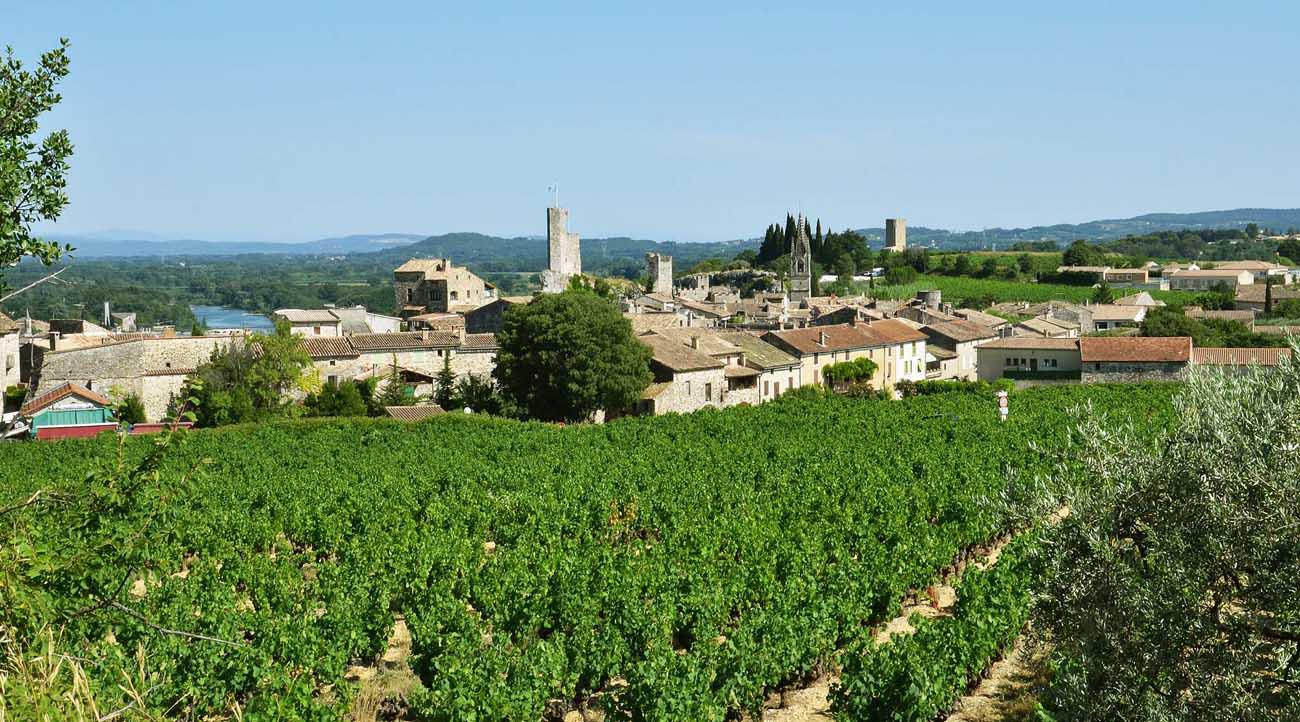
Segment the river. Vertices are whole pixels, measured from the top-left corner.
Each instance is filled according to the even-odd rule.
[[[239,309],[216,306],[195,305],[190,307],[195,317],[209,329],[245,329],[253,331],[268,332],[274,330],[274,323],[266,316],[252,313]]]

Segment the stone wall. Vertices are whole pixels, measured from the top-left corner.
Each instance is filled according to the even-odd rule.
[[[672,296],[673,292],[673,277],[672,256],[659,254],[651,252],[646,254],[647,269],[650,281],[650,293],[657,293]]]
[[[20,348],[20,334],[16,331],[11,333],[0,332],[0,392],[9,387],[20,383],[21,379]]]
[[[708,406],[721,407],[721,394],[726,388],[727,382],[722,368],[674,373],[671,384],[655,398],[655,414],[673,413],[689,413]],[[706,391],[711,393],[712,401],[706,400]]]
[[[551,206],[547,210],[548,244],[548,271],[542,274],[544,292],[552,293],[561,292],[567,287],[570,277],[581,274],[580,242],[578,234],[566,231],[569,213],[567,209]]]
[[[1187,368],[1186,362],[1157,363],[1140,363],[1136,362],[1120,363],[1104,363],[1086,363],[1082,365],[1081,378],[1082,383],[1135,383],[1153,381],[1180,381]]]

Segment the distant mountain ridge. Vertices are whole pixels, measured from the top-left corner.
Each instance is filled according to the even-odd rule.
[[[363,255],[376,258],[386,253],[402,260],[417,255],[447,256],[459,263],[500,266],[503,271],[525,266],[538,268],[545,264],[546,239],[536,236],[506,238],[470,232],[449,233],[431,236],[398,233],[360,234],[328,238],[302,243],[274,243],[207,241],[194,239],[162,240],[142,232],[129,232],[146,238],[112,238],[114,231],[82,234],[52,234],[47,237],[74,245],[74,258],[118,258],[174,256],[228,256],[250,254],[301,255]],[[992,228],[979,231],[954,231],[918,226],[908,227],[908,245],[932,245],[946,249],[973,249],[1024,241],[1053,241],[1063,246],[1077,239],[1100,241],[1161,231],[1214,228],[1243,228],[1250,223],[1277,230],[1300,227],[1300,209],[1236,209],[1188,213],[1153,213],[1127,218],[1023,228]],[[757,239],[694,243],[612,237],[582,239],[583,262],[637,257],[650,251],[675,255],[679,269],[685,261],[738,252],[756,246]],[[880,226],[857,229],[881,246],[884,230]]]
[[[411,244],[423,239],[424,235],[399,233],[361,234],[327,238],[303,243],[280,243],[209,241],[193,239],[157,240],[151,238],[113,237],[112,231],[86,234],[50,234],[47,238],[75,246],[73,256],[84,258],[186,256],[226,256],[248,254],[302,255],[327,255],[355,253]]]
[[[1300,228],[1300,209],[1235,209],[1188,213],[1151,213],[1124,219],[1097,220],[1078,224],[1061,224],[1010,229],[1000,228],[960,232],[916,226],[908,228],[908,245],[928,245],[932,242],[940,248],[962,249],[987,247],[993,244],[1009,244],[1021,241],[1052,241],[1064,246],[1075,240],[1103,241],[1164,231],[1234,228],[1243,229],[1250,223],[1280,231],[1290,228]],[[884,228],[865,228],[858,231],[872,238],[883,238]]]

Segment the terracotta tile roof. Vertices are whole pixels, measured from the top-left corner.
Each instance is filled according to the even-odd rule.
[[[799,359],[749,333],[742,331],[727,331],[720,334],[724,339],[737,346],[744,352],[746,363],[761,369],[785,368],[799,365]]]
[[[281,317],[291,323],[301,323],[334,324],[339,323],[340,319],[328,309],[299,309],[287,308],[274,311],[273,315]]]
[[[937,360],[950,360],[958,357],[956,352],[936,344],[932,345],[928,344],[926,347],[927,354],[931,355]]]
[[[110,406],[112,402],[107,398],[76,383],[67,382],[46,393],[32,399],[23,405],[20,410],[21,416],[29,416],[69,396],[75,396],[102,406]]]
[[[1136,323],[1140,317],[1145,315],[1145,307],[1133,305],[1103,304],[1097,304],[1090,307],[1092,311],[1094,321],[1119,322],[1131,322]]]
[[[355,334],[347,338],[355,349],[360,352],[412,349],[441,348],[452,348],[460,345],[459,333],[447,331]]]
[[[875,345],[892,345],[927,340],[926,334],[905,324],[899,319],[886,319],[865,324],[865,330],[878,341]],[[859,328],[864,326],[860,323]]]
[[[145,371],[144,376],[158,376],[189,375],[197,371],[197,367],[184,367],[180,368],[168,368],[149,370]]]
[[[301,343],[305,351],[312,359],[325,358],[355,357],[359,355],[349,341],[349,337],[302,337]]]
[[[422,273],[441,272],[440,267],[444,268],[446,263],[445,259],[431,259],[413,258],[405,262],[394,271],[396,273]]]
[[[477,334],[466,334],[460,347],[460,351],[495,350],[497,346],[494,333],[479,333]]]
[[[1239,310],[1205,310],[1199,307],[1185,307],[1184,312],[1187,317],[1201,319],[1216,319],[1237,321],[1248,325],[1255,321],[1255,312],[1249,309]]]
[[[1241,275],[1242,270],[1218,269],[1201,269],[1199,270],[1180,270],[1172,274],[1171,278],[1177,279],[1186,278],[1221,278],[1226,279],[1231,278],[1235,279]]]
[[[652,383],[641,393],[641,398],[647,400],[655,398],[671,387],[671,382],[660,382],[656,383]]]
[[[21,325],[2,312],[0,312],[0,334],[6,334],[15,332],[21,329]]]
[[[953,312],[957,317],[967,321],[991,328],[996,329],[1009,325],[1007,320],[994,315],[970,309],[958,309]]]
[[[1246,366],[1250,365],[1275,366],[1284,358],[1290,355],[1290,349],[1286,348],[1198,348],[1193,349],[1193,363],[1207,365]]]
[[[969,342],[984,339],[993,338],[997,335],[992,329],[986,326],[963,320],[940,322],[928,324],[925,330],[927,335],[931,337],[937,335],[957,343]]]
[[[1260,260],[1244,260],[1242,261],[1232,261],[1217,263],[1215,269],[1224,270],[1244,270],[1255,271],[1278,270],[1286,270],[1287,266]]]
[[[1074,338],[1026,337],[1012,337],[994,340],[981,345],[977,349],[1001,350],[1078,350],[1080,339]]]
[[[661,336],[714,357],[742,353],[741,348],[719,333],[710,329],[674,327],[653,330],[654,335]]]
[[[392,418],[404,421],[421,421],[447,412],[436,404],[427,404],[414,406],[388,406],[384,407],[386,414]]]
[[[636,339],[651,349],[654,361],[675,372],[681,372],[710,369],[723,368],[723,363],[704,353],[693,349],[669,338],[655,334],[647,334]]]
[[[1258,325],[1253,329],[1257,333],[1265,333],[1273,335],[1291,335],[1300,337],[1300,326],[1290,325],[1292,326],[1276,325]]]
[[[864,324],[854,325],[840,324],[801,329],[768,332],[762,339],[799,354],[807,354],[865,348],[879,345],[876,337],[867,335]],[[917,333],[908,328],[909,332]]]
[[[1235,297],[1238,302],[1265,303],[1267,284],[1259,283],[1239,287]],[[1293,285],[1287,286],[1275,282],[1272,286],[1272,298],[1274,302],[1284,300],[1300,298],[1300,286]]]
[[[1051,319],[1044,317],[1035,317],[1019,322],[1015,328],[1027,330],[1046,336],[1060,336],[1073,329],[1078,329],[1079,325],[1058,319]]]
[[[1187,362],[1191,359],[1192,341],[1191,337],[1086,337],[1079,340],[1080,346],[1081,361],[1086,363],[1101,362],[1135,362],[1167,363]]]

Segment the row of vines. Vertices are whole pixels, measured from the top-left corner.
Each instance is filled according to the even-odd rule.
[[[995,536],[1008,522],[997,500],[1009,486],[1030,484],[1071,459],[1065,451],[1080,402],[1154,427],[1168,422],[1170,389],[1158,386],[1074,387],[1024,391],[1013,396],[1010,422],[1000,423],[990,397],[951,393],[888,403],[837,398],[791,399],[756,407],[570,428],[449,416],[412,426],[378,420],[294,422],[194,432],[157,470],[167,511],[129,539],[138,567],[111,603],[84,610],[85,580],[58,578],[40,564],[41,549],[76,548],[58,503],[19,510],[26,535],[17,567],[49,594],[26,612],[0,611],[0,623],[20,637],[56,626],[106,690],[133,669],[135,649],[145,647],[151,668],[146,701],[174,716],[223,715],[238,705],[244,720],[341,719],[354,689],[342,679],[347,666],[381,652],[399,612],[411,630],[414,667],[424,686],[410,698],[412,716],[433,720],[533,720],[591,704],[617,719],[718,720],[760,708],[766,690],[797,680],[861,638],[863,630],[895,615],[906,590],[922,587],[961,550]],[[39,488],[75,491],[97,464],[115,463],[117,442],[101,440],[0,446],[0,507],[22,501]],[[904,662],[863,662],[871,680],[905,678]],[[845,693],[899,694],[875,681],[845,683]],[[127,440],[126,463],[147,453],[147,441]],[[956,661],[971,667],[987,659],[983,646]],[[974,614],[976,623],[1001,609],[1001,596]],[[925,627],[909,645],[932,644]],[[159,633],[161,628],[223,641]]]

